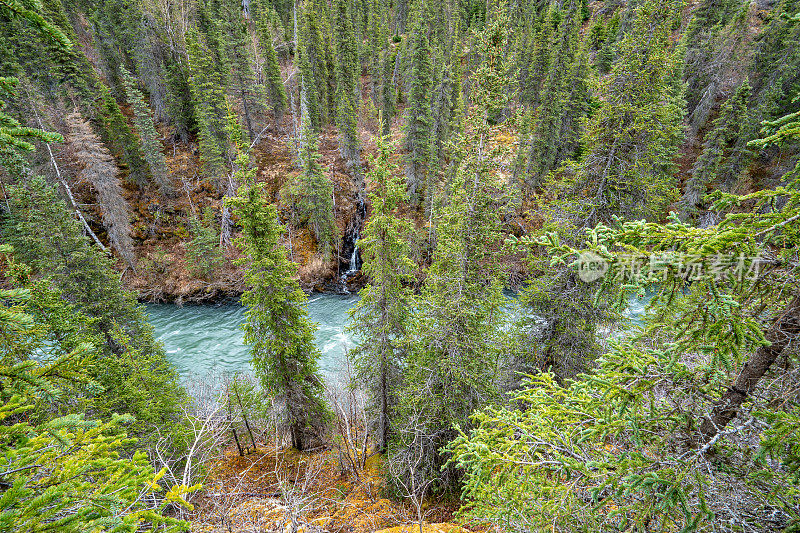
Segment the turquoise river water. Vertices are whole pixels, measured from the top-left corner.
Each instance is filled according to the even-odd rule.
[[[171,304],[147,304],[146,309],[158,340],[163,342],[168,357],[183,378],[220,373],[250,372],[250,358],[248,347],[243,342],[243,332],[240,325],[244,322],[244,308],[235,303],[219,305],[193,305],[179,306]],[[318,324],[315,334],[317,345],[323,354],[319,365],[328,376],[336,373],[344,366],[346,350],[353,346],[352,338],[344,331],[348,318],[348,311],[358,299],[354,296],[342,296],[331,294],[312,294],[309,298],[308,310],[311,320]]]
[[[175,366],[182,378],[199,377],[222,373],[247,372],[251,371],[248,347],[243,342],[243,333],[241,326],[244,320],[244,309],[235,303],[220,305],[199,305],[147,304],[146,310],[154,327],[156,337],[163,342],[168,358]],[[308,310],[311,320],[317,324],[315,335],[317,345],[321,352],[320,367],[328,377],[333,377],[345,367],[345,354],[354,344],[351,336],[344,331],[349,317],[347,311],[357,302],[357,297],[331,294],[312,294],[309,298]],[[645,301],[631,299],[626,314],[636,322],[636,318],[643,312]],[[506,310],[513,312],[513,303]]]

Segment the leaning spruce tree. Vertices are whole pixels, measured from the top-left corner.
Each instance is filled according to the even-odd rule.
[[[132,75],[124,66],[120,67],[128,101],[132,105],[134,113],[134,122],[138,131],[140,144],[144,158],[149,167],[151,176],[163,195],[169,196],[174,192],[169,177],[166,162],[150,110]]]
[[[245,342],[251,345],[252,363],[265,391],[273,395],[281,409],[281,424],[293,447],[300,451],[308,448],[321,434],[328,411],[322,398],[323,384],[318,368],[319,350],[314,344],[313,326],[308,317],[306,296],[300,288],[296,276],[296,266],[288,259],[286,250],[278,241],[284,228],[278,223],[277,208],[266,199],[262,184],[245,184],[239,190],[239,196],[225,200],[237,216],[242,227],[242,234],[236,241],[244,255],[238,263],[246,267],[245,280],[248,288],[242,295],[241,302],[246,307]]]

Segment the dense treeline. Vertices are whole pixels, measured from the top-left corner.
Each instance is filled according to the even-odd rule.
[[[248,391],[270,407],[278,440],[301,451],[324,445],[342,406],[328,404],[296,262],[322,264],[321,278],[362,261],[366,284],[351,314],[353,387],[366,394],[364,429],[385,460],[388,492],[415,501],[430,495],[459,495],[464,516],[501,530],[792,531],[800,528],[799,264],[800,224],[800,7],[795,0],[774,2],[645,0],[581,2],[435,2],[424,0],[196,0],[162,1],[11,0],[0,5],[0,164],[3,168],[2,245],[4,279],[0,373],[0,528],[135,531],[142,520],[160,529],[187,527],[174,517],[199,478],[196,451],[211,442],[196,399],[186,393],[121,276],[156,275],[146,247],[158,246],[157,220],[175,216],[190,276],[212,281],[224,268],[238,273],[248,317],[244,333],[260,388]],[[280,149],[292,163],[271,181],[264,177]],[[638,298],[648,302],[639,324],[628,320],[628,306]],[[307,250],[295,250],[293,235],[306,235]],[[143,203],[155,222],[143,231]],[[512,301],[503,294],[505,288],[521,289]],[[155,484],[166,474],[172,488]]]

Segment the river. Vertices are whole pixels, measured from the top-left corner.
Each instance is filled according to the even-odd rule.
[[[168,358],[183,378],[221,373],[251,372],[249,348],[243,341],[244,308],[235,303],[218,305],[202,305],[146,304],[145,309],[155,330],[156,338],[163,342]],[[348,320],[348,310],[357,302],[357,297],[331,294],[312,294],[309,298],[308,310],[310,318],[317,326],[315,334],[316,343],[322,353],[320,367],[326,375],[331,376],[339,372],[344,366],[346,350],[354,345],[351,338],[344,330]]]
[[[244,322],[244,309],[236,303],[219,305],[201,305],[147,304],[145,308],[155,331],[156,338],[163,342],[168,357],[183,379],[195,376],[203,377],[214,373],[251,372],[249,347],[243,343],[243,332],[240,325]],[[311,294],[307,308],[311,319],[317,326],[315,333],[316,343],[322,354],[320,365],[322,371],[329,378],[338,375],[345,366],[345,352],[354,345],[352,337],[344,331],[348,320],[348,311],[356,302],[359,297],[330,294]],[[636,324],[644,309],[646,301],[632,298],[625,313]],[[514,301],[512,293],[507,293],[510,302]],[[512,303],[506,311],[514,312]]]

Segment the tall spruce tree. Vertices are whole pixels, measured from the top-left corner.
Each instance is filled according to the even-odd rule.
[[[431,49],[425,29],[417,16],[412,24],[408,37],[408,69],[409,89],[405,128],[406,171],[411,201],[415,204],[419,204],[421,191],[424,187],[430,152],[431,120],[431,100],[432,82]]]
[[[309,124],[310,120],[304,119],[302,129],[302,136],[305,140],[300,152],[301,171],[299,175],[289,179],[281,190],[281,196],[284,204],[290,208],[293,221],[298,224],[306,225],[316,238],[318,250],[328,257],[338,242],[339,237],[338,228],[335,223],[333,208],[333,184],[325,175],[325,169],[319,162],[318,141]]]
[[[358,244],[364,262],[361,270],[369,277],[369,283],[360,293],[360,299],[350,312],[350,329],[359,341],[357,348],[348,352],[356,370],[354,383],[368,392],[370,411],[373,415],[376,427],[374,433],[378,450],[386,452],[393,432],[397,395],[402,385],[402,372],[408,330],[415,298],[410,287],[416,266],[411,257],[411,242],[414,232],[414,224],[397,212],[407,197],[404,180],[396,175],[396,165],[391,164],[392,148],[387,139],[381,136],[377,141],[377,156],[371,160],[372,167],[367,177],[374,188],[370,195],[372,210]]]
[[[567,242],[576,242],[585,230],[600,221],[610,223],[613,216],[636,217],[657,217],[676,194],[672,163],[681,140],[683,111],[677,94],[681,85],[674,83],[675,72],[681,72],[683,56],[680,49],[673,50],[669,39],[673,12],[678,7],[668,1],[657,4],[647,3],[637,6],[634,25],[619,44],[620,56],[609,76],[601,82],[601,103],[588,120],[581,142],[583,151],[580,161],[567,164],[564,172],[553,176],[547,186],[556,191],[562,203],[552,204],[544,215],[558,220],[562,238]],[[614,320],[617,314],[604,303],[595,301],[590,287],[578,279],[574,270],[553,266],[536,257],[531,268],[546,273],[531,279],[522,297],[526,318],[520,322],[521,330],[519,352],[526,365],[552,370],[559,379],[573,378],[589,366],[598,352],[596,333],[598,324]]]
[[[300,17],[300,27],[297,50],[298,57],[298,67],[301,78],[301,107],[305,107],[310,115],[312,131],[318,132],[322,125],[329,121],[333,96],[330,92],[329,83],[333,73],[330,69],[331,64],[330,51],[327,45],[323,31],[327,24],[326,11],[321,11],[318,5],[310,1],[304,3]]]
[[[137,85],[136,80],[122,65],[120,69],[128,101],[132,105],[134,113],[134,121],[138,132],[141,149],[145,160],[149,167],[151,176],[163,195],[170,196],[175,192],[170,181],[165,159],[149,107],[146,103],[142,94]]]
[[[280,128],[284,111],[287,105],[287,95],[281,75],[278,59],[273,42],[270,20],[268,16],[271,7],[266,0],[259,0],[253,3],[257,10],[254,19],[260,47],[263,58],[263,80],[270,103],[276,128]]]
[[[506,63],[504,56],[506,46],[508,18],[503,9],[499,7],[484,30],[477,35],[476,44],[482,53],[482,60],[476,71],[476,82],[465,130],[455,155],[458,164],[448,186],[448,204],[442,208],[437,221],[437,244],[409,335],[411,346],[405,365],[404,380],[397,420],[397,439],[390,452],[390,461],[409,466],[402,476],[411,476],[419,482],[434,480],[437,488],[451,488],[459,475],[455,469],[441,469],[447,460],[439,450],[458,434],[453,426],[466,423],[471,412],[479,405],[497,400],[499,393],[497,386],[501,351],[502,295],[498,256],[494,251],[500,245],[504,183],[496,162],[506,155],[504,146],[488,142],[500,129],[490,121],[492,110],[505,106]]]
[[[335,37],[336,117],[336,121],[339,131],[339,149],[348,171],[356,183],[358,199],[363,202],[364,192],[363,175],[361,167],[361,145],[358,133],[358,114],[361,98],[360,75],[361,70],[356,39],[349,7],[350,0],[335,0]]]
[[[132,294],[123,289],[119,278],[110,261],[86,237],[81,226],[53,188],[41,178],[36,177],[11,191],[10,214],[2,226],[4,240],[14,247],[16,261],[30,269],[30,278],[23,283],[41,279],[72,306],[72,313],[67,315],[68,320],[60,322],[47,305],[37,307],[36,313],[54,329],[53,342],[61,343],[67,351],[75,349],[79,343],[73,334],[76,320],[82,321],[85,333],[92,336],[99,351],[96,364],[90,370],[90,376],[109,394],[92,394],[90,409],[105,419],[115,413],[129,413],[137,418],[131,432],[145,440],[153,436],[156,427],[163,433],[176,434],[182,431],[178,416],[181,404],[186,398],[175,371],[166,358],[163,347],[156,341],[143,311]]]
[[[141,187],[147,182],[148,174],[148,166],[135,136],[131,130],[125,117],[122,113],[116,100],[108,87],[98,80],[97,87],[100,97],[98,103],[98,113],[102,127],[100,134],[102,141],[118,161],[120,166],[128,171],[128,181]]]
[[[235,0],[221,0],[220,7],[221,32],[224,53],[227,57],[231,68],[230,77],[231,84],[230,88],[239,100],[249,139],[255,139],[258,119],[264,109],[263,93],[257,85],[253,68],[253,61],[247,29],[242,11],[242,2]]]
[[[708,186],[717,179],[726,157],[730,156],[730,149],[747,149],[736,142],[742,127],[746,124],[748,111],[747,107],[751,93],[751,86],[746,79],[723,105],[711,131],[706,135],[702,152],[695,162],[691,172],[692,176],[686,183],[684,193],[680,201],[681,214],[685,219],[695,215]],[[730,181],[730,177],[720,176],[726,182]]]
[[[278,223],[277,208],[267,201],[261,184],[241,186],[237,197],[226,200],[242,225],[242,235],[236,240],[244,254],[239,263],[247,267],[245,279],[248,289],[242,294],[241,302],[246,307],[245,342],[251,345],[251,361],[265,391],[274,396],[280,407],[281,428],[289,437],[292,446],[301,451],[309,447],[315,438],[320,438],[326,416],[326,408],[322,399],[323,386],[317,363],[320,353],[314,342],[313,325],[308,317],[307,300],[296,279],[296,266],[288,259],[286,250],[278,241],[283,229]]]
[[[531,188],[536,188],[542,184],[547,173],[552,170],[564,159],[568,152],[566,146],[575,146],[576,138],[562,138],[562,133],[568,135],[574,130],[562,126],[566,121],[575,126],[581,116],[569,116],[568,111],[574,111],[578,113],[582,111],[579,102],[571,103],[571,98],[579,99],[586,96],[573,91],[585,83],[586,70],[577,62],[579,51],[580,12],[573,6],[572,10],[564,14],[550,44],[549,67],[541,85],[540,96],[540,104],[534,116],[526,168],[526,184]]]
[[[228,140],[225,131],[226,102],[225,95],[226,80],[220,73],[211,50],[200,33],[193,29],[186,34],[188,61],[189,59],[189,84],[194,104],[195,118],[198,128],[200,156],[204,171],[208,177],[220,178],[223,171],[228,148]]]

